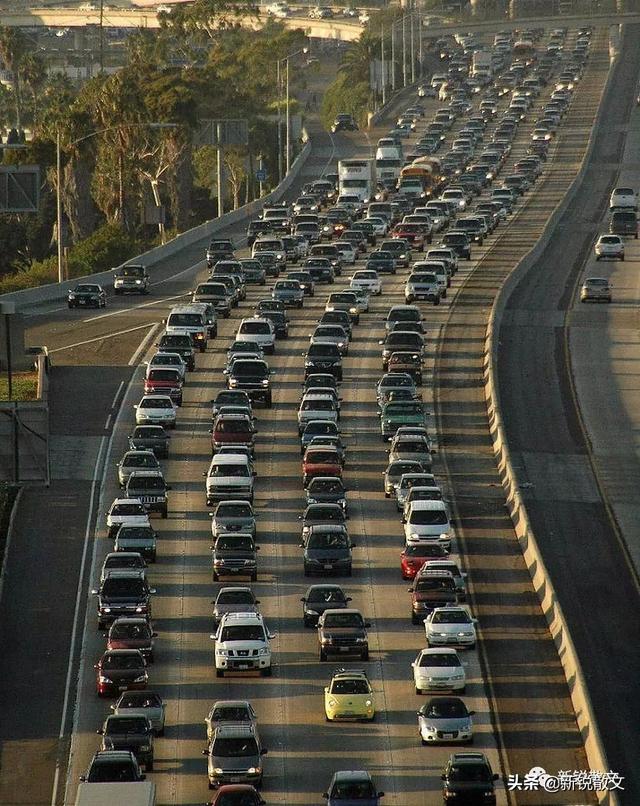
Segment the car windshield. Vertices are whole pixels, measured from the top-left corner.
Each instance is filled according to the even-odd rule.
[[[144,662],[139,654],[108,654],[103,658],[102,665],[102,669],[117,670],[136,670],[144,666]]]
[[[492,783],[492,777],[490,772],[486,766],[482,764],[462,764],[458,765],[454,764],[449,768],[449,780],[456,782],[480,782],[489,784]]]
[[[245,322],[241,324],[239,332],[242,334],[270,334],[271,330],[268,322],[251,321],[253,322]]]
[[[420,659],[419,666],[422,667],[458,667],[462,665],[457,655],[452,653],[431,653],[429,654],[423,654]]]
[[[422,714],[427,717],[439,719],[448,719],[463,718],[468,716],[467,708],[461,700],[453,699],[443,699],[441,700],[433,700],[426,706],[422,710]]]
[[[608,286],[608,280],[601,278],[591,278],[586,281],[586,285],[593,286]]]
[[[222,631],[221,642],[244,641],[265,641],[265,636],[262,628],[259,624],[253,625],[249,624],[247,625],[237,625],[225,626]]]
[[[403,460],[401,461],[393,462],[388,468],[386,472],[389,479],[400,479],[401,476],[412,471],[419,470],[421,466],[419,462],[411,460]]]
[[[450,611],[434,612],[432,619],[432,623],[437,624],[465,624],[471,621],[470,616],[464,610],[454,610]]]
[[[169,409],[173,408],[173,405],[170,399],[158,398],[143,398],[140,402],[139,407],[142,408]]]
[[[254,551],[254,544],[252,538],[249,536],[241,536],[233,535],[231,536],[222,536],[217,539],[215,546],[215,552],[224,551]]]
[[[310,536],[306,547],[316,549],[330,549],[345,548],[348,546],[347,537],[343,532],[313,532]]]
[[[436,510],[426,510],[416,510],[411,512],[409,520],[409,523],[413,525],[446,525],[448,522],[447,516],[445,511],[440,509]]]
[[[339,628],[347,628],[351,627],[360,628],[364,628],[364,622],[362,616],[358,613],[342,612],[325,614],[324,627]]]
[[[139,734],[148,732],[147,722],[145,717],[119,717],[108,719],[105,731],[105,735]]]
[[[203,321],[202,314],[196,313],[174,313],[170,315],[167,325],[174,327],[202,327]]]
[[[128,489],[143,490],[165,490],[165,482],[163,476],[148,476],[135,474],[130,477],[128,484]]]
[[[123,466],[128,467],[134,467],[155,468],[159,466],[155,455],[151,454],[129,454],[124,457]]]
[[[216,600],[216,605],[225,604],[246,604],[253,605],[255,602],[253,595],[250,590],[232,589],[221,591]]]
[[[104,581],[101,592],[104,597],[120,597],[141,599],[145,597],[146,593],[145,585],[142,579],[136,577],[132,578],[124,578],[109,576]]]
[[[130,763],[124,762],[96,762],[92,764],[87,780],[89,783],[125,782],[133,782],[137,780],[135,767]]]
[[[117,622],[111,627],[110,638],[117,639],[131,639],[135,640],[148,639],[152,637],[151,629],[147,623],[141,624],[136,623],[132,624],[122,624]]]
[[[118,708],[154,708],[161,707],[162,701],[159,695],[153,692],[145,691],[131,691],[123,694],[117,705]]]
[[[312,400],[303,400],[301,404],[301,411],[333,411],[335,407],[331,400],[317,399]]]
[[[223,464],[216,464],[211,468],[210,476],[221,477],[247,477],[251,474],[246,463],[237,464],[229,464],[225,463]]]
[[[255,739],[251,738],[222,737],[214,739],[210,753],[214,756],[231,758],[238,757],[258,756],[258,748]]]
[[[134,503],[129,503],[125,504],[118,504],[113,507],[111,511],[111,516],[130,516],[147,515],[146,510],[142,504]]]
[[[334,681],[331,689],[331,693],[335,694],[352,695],[369,693],[369,686],[365,680],[355,679],[341,679]]]
[[[376,792],[371,782],[363,781],[361,782],[337,782],[333,787],[330,794],[331,798],[348,800],[355,799],[370,799],[376,797]]]
[[[216,510],[216,517],[221,518],[227,517],[236,518],[249,518],[253,516],[250,504],[240,502],[236,503],[230,503],[221,503]]]
[[[222,705],[215,707],[211,715],[211,720],[218,722],[226,721],[231,722],[251,722],[251,716],[248,709],[245,705]]]
[[[406,416],[413,415],[420,416],[424,413],[421,404],[413,403],[409,401],[402,401],[397,403],[392,402],[385,405],[384,412],[384,417],[395,415]]]
[[[313,435],[329,435],[333,436],[337,435],[337,427],[335,423],[325,421],[321,422],[313,422],[308,424],[303,432],[303,436],[309,437]]]
[[[79,285],[74,289],[74,293],[100,293],[100,286],[94,285],[82,284],[84,285]]]
[[[344,493],[344,486],[340,481],[331,479],[316,479],[311,482],[308,488],[309,495],[316,495],[320,493],[331,494],[340,494]]]
[[[216,422],[214,429],[214,431],[227,434],[232,433],[243,433],[247,434],[251,432],[251,424],[243,420],[229,419],[225,419],[219,418]]]
[[[124,276],[131,277],[138,277],[142,275],[144,270],[140,267],[126,267],[126,266],[121,269],[120,274]]]
[[[437,545],[409,545],[404,547],[404,555],[407,557],[436,558],[445,557],[447,553],[443,546]]]
[[[345,596],[341,589],[335,588],[314,588],[309,591],[307,598],[307,603],[345,603]]]
[[[118,541],[127,540],[135,541],[150,540],[155,537],[154,531],[149,527],[139,527],[122,525],[119,530],[117,537]],[[141,567],[140,561],[136,559],[135,563],[131,562],[128,567]],[[119,563],[120,567],[125,567],[125,562]]]
[[[307,353],[309,357],[332,357],[339,358],[339,351],[336,345],[329,343],[324,344],[322,343],[314,343],[309,346]]]
[[[269,375],[269,370],[266,364],[255,362],[239,361],[234,363],[233,368],[233,375],[247,377],[265,378]]]
[[[219,283],[211,283],[207,284],[202,284],[198,286],[196,290],[196,294],[199,294],[211,296],[224,296],[226,293],[226,288],[223,284]]]

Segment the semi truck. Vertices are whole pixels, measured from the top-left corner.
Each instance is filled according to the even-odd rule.
[[[155,806],[155,784],[148,781],[139,781],[135,782],[111,783],[80,783],[78,787],[75,806]]]
[[[371,158],[339,160],[338,164],[338,187],[339,195],[357,195],[361,202],[367,203],[375,198],[377,181],[375,160]]]
[[[388,183],[394,185],[400,175],[400,172],[403,165],[399,149],[394,146],[384,146],[377,149],[375,162],[377,175],[379,180],[382,184]]]
[[[493,75],[492,55],[490,51],[481,50],[474,52],[472,59],[471,76],[481,81],[487,82],[491,80]]]

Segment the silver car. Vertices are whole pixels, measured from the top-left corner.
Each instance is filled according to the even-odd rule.
[[[142,451],[135,450],[131,451],[127,451],[117,465],[118,471],[118,482],[121,487],[125,487],[132,473],[137,470],[160,470],[160,465],[155,455],[152,451]]]
[[[257,613],[260,602],[255,596],[249,586],[226,586],[220,589],[213,603],[213,617],[214,627],[217,627],[225,613],[233,613],[237,612],[244,613]]]
[[[603,301],[609,303],[612,301],[612,285],[608,279],[593,277],[585,280],[581,288],[580,297],[581,302],[596,301],[598,302]]]
[[[443,742],[468,743],[473,742],[473,728],[472,717],[476,712],[469,711],[463,701],[457,697],[433,697],[417,711],[419,733],[423,745],[435,744]]]
[[[255,539],[256,533],[256,517],[252,505],[248,501],[238,500],[224,500],[219,503],[212,514],[212,535],[215,538],[224,533],[235,532],[250,533]]]
[[[149,689],[143,690],[133,690],[124,692],[111,708],[115,715],[130,716],[145,716],[151,724],[155,735],[163,737],[165,728],[165,706],[159,694]]]
[[[407,460],[403,459],[394,461],[389,463],[385,471],[381,472],[384,478],[384,489],[385,497],[389,497],[396,492],[395,490],[400,481],[402,475],[410,473],[421,473],[423,470],[421,463],[414,460]]]
[[[218,700],[212,706],[205,720],[208,741],[211,741],[217,726],[224,723],[234,723],[247,724],[255,727],[257,724],[257,716],[250,702],[245,700]]]

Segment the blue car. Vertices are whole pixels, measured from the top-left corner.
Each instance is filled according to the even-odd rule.
[[[378,791],[369,773],[363,770],[355,771],[339,771],[335,773],[328,791],[322,794],[326,800],[327,806],[379,806],[384,793]]]

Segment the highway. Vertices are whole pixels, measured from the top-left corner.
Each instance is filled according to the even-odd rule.
[[[438,802],[439,774],[450,748],[420,748],[413,714],[420,701],[413,693],[409,663],[425,640],[408,619],[408,598],[398,570],[402,531],[394,507],[382,497],[380,474],[387,462],[379,437],[374,388],[381,371],[379,347],[383,315],[391,304],[402,301],[403,277],[385,280],[385,292],[364,316],[345,367],[343,432],[350,452],[346,478],[353,491],[350,530],[357,543],[355,575],[345,587],[373,624],[372,674],[381,718],[373,725],[326,725],[322,717],[322,689],[333,665],[317,663],[314,634],[301,628],[299,597],[304,589],[296,520],[303,504],[295,421],[306,341],[323,307],[324,287],[294,320],[289,341],[276,352],[276,404],[271,412],[260,410],[257,455],[261,575],[256,587],[271,628],[277,632],[275,678],[215,680],[212,668],[209,521],[204,503],[202,474],[208,460],[209,401],[222,385],[221,362],[238,320],[266,292],[253,289],[204,356],[187,390],[166,474],[173,486],[169,521],[155,522],[161,534],[159,560],[149,573],[159,592],[154,606],[159,656],[150,680],[169,702],[169,728],[156,747],[159,803],[197,803],[206,799],[203,719],[213,699],[242,694],[254,701],[268,748],[265,787],[266,802],[317,803],[334,769],[342,767],[346,742],[355,761],[371,770],[390,803],[409,806]],[[133,417],[131,406],[140,396],[139,346],[179,296],[204,274],[202,243],[159,270],[151,300],[111,300],[106,313],[89,316],[52,307],[33,313],[28,341],[53,348],[57,401],[63,385],[74,390],[74,411],[53,410],[58,454],[56,494],[67,494],[72,514],[68,522],[39,523],[41,537],[8,577],[20,600],[45,602],[48,628],[44,632],[42,607],[14,608],[9,628],[20,620],[22,633],[41,636],[34,647],[9,642],[13,652],[0,661],[0,679],[14,681],[0,690],[0,707],[10,717],[3,724],[1,803],[51,802],[52,769],[58,764],[57,803],[72,803],[75,783],[97,745],[95,732],[108,709],[93,693],[93,667],[105,643],[95,630],[94,602],[86,598],[107,547],[102,513],[116,493],[113,465],[123,452]],[[430,371],[423,390],[442,449],[436,467],[460,515],[458,549],[470,576],[473,607],[481,622],[481,652],[465,654],[469,681],[467,701],[478,711],[476,746],[489,754],[495,770],[524,773],[537,764],[550,770],[587,768],[560,665],[518,550],[495,476],[477,383],[480,332],[496,289],[523,249],[536,240],[583,150],[607,71],[606,32],[598,32],[591,61],[556,146],[563,158],[550,162],[546,176],[526,199],[526,211],[498,230],[457,274],[446,305],[424,310],[430,326]],[[313,130],[314,153],[297,187],[340,157],[371,152],[365,135],[331,137]],[[53,694],[44,685],[29,706],[30,730],[25,731],[24,688],[19,672],[30,660],[42,667],[45,657]],[[25,789],[26,737],[43,765],[43,779]],[[72,633],[74,614],[81,646],[78,693],[75,662],[66,670],[70,647],[59,639]],[[61,721],[65,738],[74,715],[71,767],[65,791],[66,745],[55,742]],[[521,792],[514,802],[537,804],[559,802],[551,796]],[[523,154],[531,124],[526,123],[514,146],[511,163]],[[39,501],[29,492],[20,517],[28,520]],[[586,803],[585,793],[574,793],[561,803]],[[92,513],[86,513],[89,500],[98,514],[95,543]],[[368,134],[371,144],[387,130],[383,127]],[[245,226],[239,226],[230,234],[239,240]],[[42,567],[56,570],[49,574],[33,576]],[[438,105],[430,100],[426,118]],[[66,527],[64,549],[58,534]]]
[[[572,390],[567,346],[568,328],[579,330],[598,314],[572,310],[577,286],[617,178],[635,96],[640,63],[640,32],[637,25],[627,29],[623,46],[625,55],[616,65],[615,90],[608,98],[602,126],[597,131],[592,160],[583,185],[556,228],[559,236],[552,239],[532,270],[526,274],[511,294],[499,336],[499,388],[507,437],[523,490],[524,500],[584,669],[611,768],[627,776],[622,802],[632,804],[640,803],[640,782],[635,771],[640,750],[637,727],[640,717],[637,698],[630,695],[637,690],[637,669],[640,662],[638,620],[640,601],[637,578],[608,507],[601,497]],[[597,416],[606,419],[610,412],[604,400]],[[593,364],[590,382],[602,383]]]

